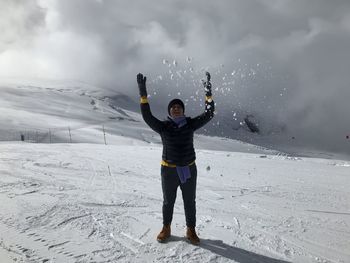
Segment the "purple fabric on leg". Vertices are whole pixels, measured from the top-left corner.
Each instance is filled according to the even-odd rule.
[[[176,169],[177,169],[177,173],[182,184],[184,184],[187,180],[188,179],[191,177],[191,174],[189,166],[177,166]]]

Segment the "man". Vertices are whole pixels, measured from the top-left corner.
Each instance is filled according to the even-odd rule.
[[[137,76],[137,81],[141,98],[141,110],[143,118],[150,127],[161,136],[163,146],[163,150],[161,166],[161,177],[163,196],[163,205],[162,209],[163,215],[163,228],[156,238],[160,242],[164,242],[171,236],[171,223],[173,215],[173,210],[176,198],[177,188],[180,187],[183,198],[187,229],[186,234],[187,239],[193,244],[198,245],[200,241],[195,231],[196,221],[196,192],[197,170],[195,162],[196,158],[193,143],[193,136],[195,131],[203,126],[213,118],[214,114],[214,104],[211,91],[210,75],[207,71],[207,81],[203,83],[206,95],[205,108],[205,112],[194,118],[184,116],[185,107],[183,102],[179,99],[173,99],[168,106],[168,117],[166,121],[161,121],[154,117],[151,112],[147,97],[146,84],[146,78],[140,72]]]

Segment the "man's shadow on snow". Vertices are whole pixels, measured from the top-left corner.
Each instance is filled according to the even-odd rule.
[[[257,254],[243,249],[228,245],[224,243],[220,240],[202,239],[201,240],[199,247],[206,249],[216,254],[229,259],[236,261],[240,263],[250,263],[254,262],[265,263],[290,263],[290,262],[269,257]]]
[[[240,263],[250,263],[254,262],[265,263],[290,263],[290,262],[269,257],[261,255],[239,248],[225,244],[222,240],[201,239],[200,243],[198,247],[208,250],[215,254]],[[186,238],[180,237],[172,235],[167,242],[182,241]]]

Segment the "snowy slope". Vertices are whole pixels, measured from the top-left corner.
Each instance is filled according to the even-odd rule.
[[[162,220],[161,211],[160,159],[161,149],[158,145],[148,146],[126,145],[124,140],[118,145],[74,144],[46,144],[4,143],[0,145],[1,150],[0,167],[1,172],[0,197],[2,208],[0,214],[0,250],[1,262],[7,262],[4,256],[18,262],[239,262],[350,262],[350,201],[349,186],[350,163],[342,161],[318,159],[304,159],[278,156],[218,151],[198,150],[197,226],[202,243],[198,247],[188,244],[183,237],[185,229],[184,213],[180,193],[174,210],[173,236],[167,244],[160,244],[155,241],[155,236],[160,229]]]
[[[349,189],[350,162],[338,160],[297,157],[230,139],[199,135],[195,137],[197,152],[198,180],[197,199],[197,226],[202,243],[198,248],[188,244],[183,237],[185,226],[184,215],[180,191],[176,202],[173,226],[173,236],[167,244],[159,244],[154,240],[161,227],[162,218],[161,213],[162,198],[160,180],[160,168],[161,148],[159,137],[145,125],[139,113],[131,111],[139,106],[129,101],[129,110],[119,107],[118,101],[127,99],[122,94],[107,98],[95,88],[83,83],[69,82],[46,82],[32,80],[20,85],[11,81],[1,82],[0,113],[0,140],[0,175],[0,262],[242,262],[350,262],[350,198]],[[21,133],[26,135],[26,142],[18,142]],[[105,129],[107,145],[104,145],[103,127]],[[71,132],[72,144],[69,135],[69,128]]]
[[[45,143],[65,143],[69,142],[78,143],[90,143],[105,144],[103,129],[105,129],[106,144],[119,144],[122,136],[126,142],[133,143],[130,138],[138,140],[137,144],[146,145],[150,143],[161,144],[159,136],[149,129],[140,115],[139,103],[122,94],[115,93],[110,96],[103,95],[98,88],[81,82],[74,81],[30,80],[22,80],[20,86],[17,79],[0,79],[0,89],[2,96],[0,96],[0,141],[19,141],[22,133],[27,141]],[[216,150],[230,150],[259,153],[279,153],[235,140],[230,140],[223,138],[209,138],[198,134],[196,141],[196,146]],[[225,141],[216,145],[216,140]],[[156,116],[161,119],[167,118],[165,116]]]

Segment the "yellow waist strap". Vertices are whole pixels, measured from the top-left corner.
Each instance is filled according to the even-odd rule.
[[[140,99],[140,103],[143,104],[148,103],[148,100],[147,96],[142,97]]]
[[[164,160],[162,160],[161,163],[162,167],[163,166],[174,168],[177,166],[174,164],[169,163]],[[190,166],[196,163],[195,162],[194,160],[193,162],[192,162],[189,164],[187,165]]]

